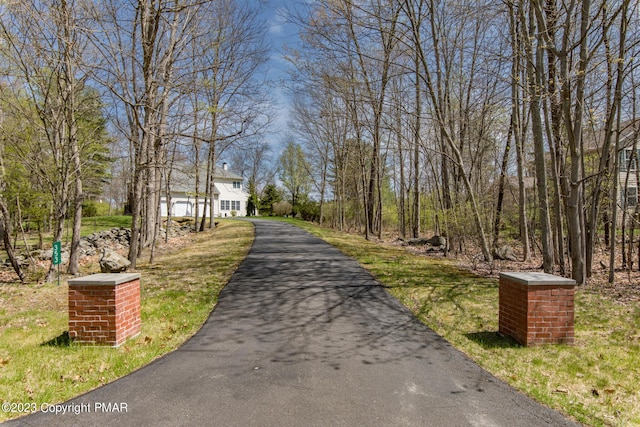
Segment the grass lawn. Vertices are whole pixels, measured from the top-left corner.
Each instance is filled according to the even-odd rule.
[[[114,228],[131,228],[131,216],[119,215],[121,216],[106,216],[86,217],[82,218],[81,236],[86,236],[98,231],[108,230]],[[34,249],[38,244],[39,237],[36,231],[32,230],[27,232],[25,236],[20,234],[16,242],[18,249],[24,249],[25,245],[25,239],[30,249]],[[63,244],[70,243],[72,236],[72,229],[73,225],[70,219],[65,224],[62,239]],[[42,235],[43,241],[43,245],[45,249],[51,249],[53,239],[51,232],[47,232]]]
[[[386,287],[389,293],[398,299],[426,324],[490,372],[539,401],[569,415],[584,424],[621,426],[640,425],[640,308],[636,302],[622,303],[593,290],[578,288],[576,295],[575,331],[576,345],[549,345],[531,348],[521,347],[511,340],[498,335],[498,282],[494,279],[484,279],[459,269],[447,260],[411,254],[402,248],[387,247],[367,241],[362,237],[320,228],[307,223],[293,222],[337,247],[344,253],[356,259]]]
[[[44,403],[59,403],[120,377],[148,363],[154,359],[176,348],[199,329],[216,303],[218,294],[248,251],[253,240],[253,226],[248,222],[223,220],[215,230],[191,236],[180,245],[172,244],[169,248],[161,249],[153,266],[141,262],[137,271],[141,274],[141,309],[142,333],[118,348],[84,346],[69,344],[65,334],[68,329],[67,301],[68,287],[65,279],[60,286],[54,284],[0,284],[0,402],[24,403],[35,402],[37,407]],[[0,421],[22,415],[0,411]],[[96,264],[86,267],[86,274],[100,272]]]
[[[131,228],[131,216],[123,216],[108,216],[86,217],[82,219],[81,235],[84,236],[91,234],[95,232],[115,228]]]
[[[421,320],[486,369],[536,399],[589,425],[640,425],[640,311],[637,301],[623,302],[596,290],[579,287],[576,297],[576,342],[574,346],[558,345],[526,348],[498,335],[498,280],[480,278],[458,268],[447,260],[412,254],[402,249],[369,242],[358,236],[320,228],[310,223],[293,222],[322,238],[357,260]],[[0,402],[18,402],[57,403],[68,399],[128,373],[178,346],[199,328],[215,304],[219,292],[250,247],[253,231],[251,224],[239,221],[222,221],[215,231],[198,235],[180,247],[174,247],[157,256],[155,265],[141,264],[138,268],[142,275],[142,334],[116,349],[70,345],[62,338],[67,326],[67,286],[37,285],[0,284]],[[0,421],[19,415],[0,412]]]

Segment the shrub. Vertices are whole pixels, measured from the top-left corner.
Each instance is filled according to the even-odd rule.
[[[313,200],[307,200],[299,205],[298,210],[298,214],[303,220],[307,221],[318,222],[320,217],[320,207],[319,203]]]
[[[93,217],[97,216],[98,210],[96,204],[93,202],[88,202],[83,204],[82,209],[82,216],[85,217]]]
[[[284,201],[286,202],[282,202],[274,203],[273,206],[273,214],[277,216],[286,216],[291,215],[292,211],[292,207],[291,203]]]

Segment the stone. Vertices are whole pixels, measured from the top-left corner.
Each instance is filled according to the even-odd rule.
[[[434,235],[434,236],[427,240],[427,243],[431,245],[431,246],[440,247],[445,247],[447,244],[447,240],[443,237],[438,235]]]
[[[494,248],[493,253],[494,258],[500,260],[517,261],[517,257],[516,257],[512,247],[508,245],[504,245]]]
[[[411,246],[423,246],[429,243],[429,239],[423,238],[413,238],[405,241],[405,244]]]
[[[41,260],[47,261],[52,259],[53,251],[53,249],[47,249],[49,250],[44,250],[39,253],[38,258]],[[63,247],[61,253],[61,265],[65,265],[69,262],[70,254],[66,247]]]
[[[130,265],[130,261],[116,252],[106,248],[103,251],[103,255],[99,262],[102,273],[119,273],[127,270]]]

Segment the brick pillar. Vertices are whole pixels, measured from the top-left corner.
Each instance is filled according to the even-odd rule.
[[[69,280],[69,336],[74,342],[101,345],[119,346],[128,339],[140,333],[141,326],[140,315],[140,275],[132,273],[102,273]]]
[[[512,337],[521,344],[527,346],[539,345],[551,343],[574,344],[574,302],[575,284],[574,280],[543,273],[501,273],[499,281],[499,332]]]

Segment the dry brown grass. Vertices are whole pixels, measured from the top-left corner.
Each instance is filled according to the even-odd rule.
[[[154,264],[140,263],[142,306],[142,330],[139,336],[128,341],[119,348],[80,346],[69,342],[65,335],[68,328],[67,301],[68,287],[63,279],[61,285],[32,283],[28,284],[0,283],[0,403],[35,403],[37,408],[43,403],[58,403],[118,378],[148,363],[161,355],[173,350],[199,329],[216,303],[217,296],[248,251],[253,240],[253,228],[250,223],[238,221],[223,221],[216,230],[180,238],[160,247]],[[97,259],[87,261],[83,267],[85,274],[97,272]],[[0,421],[25,414],[0,411]]]

